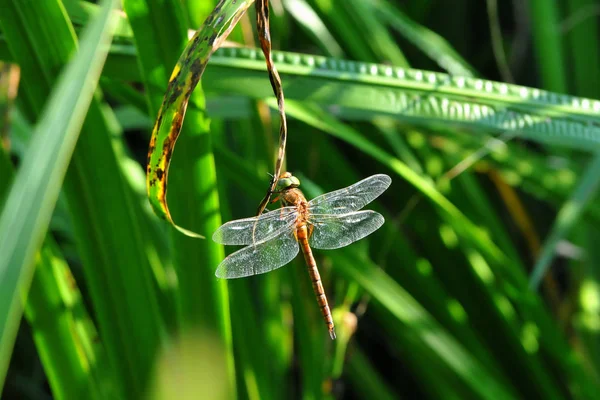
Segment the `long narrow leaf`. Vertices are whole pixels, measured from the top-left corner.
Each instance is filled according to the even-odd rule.
[[[145,249],[151,245],[146,232],[143,212],[133,196],[133,191],[124,179],[114,146],[118,128],[114,126],[114,120],[110,109],[102,105],[99,95],[93,97],[83,128],[64,182],[64,191],[72,222],[77,254],[82,262],[85,281],[95,314],[99,332],[107,353],[110,367],[116,371],[113,385],[119,396],[140,397],[145,390],[155,355],[164,337],[165,330],[149,259],[153,254]],[[22,88],[20,96],[27,119],[36,120],[51,90],[55,85],[55,78],[60,69],[73,55],[77,47],[75,32],[66,16],[59,0],[51,0],[35,3],[10,0],[4,0],[0,24],[14,58],[22,69]],[[45,169],[40,163],[39,170]]]
[[[23,307],[22,297],[27,291],[31,282],[35,256],[46,232],[57,197],[81,128],[96,87],[108,49],[113,27],[109,20],[110,11],[117,5],[117,0],[106,0],[103,4],[102,13],[90,25],[83,40],[84,45],[77,56],[64,72],[41,118],[36,127],[33,140],[20,168],[0,217],[0,391],[3,383]]]
[[[201,78],[210,57],[226,38],[248,7],[252,4],[253,0],[236,1],[228,0],[222,0],[202,27],[194,36],[183,51],[169,79],[169,83],[153,129],[148,152],[147,175],[147,184],[149,199],[157,215],[169,222],[182,233],[192,237],[204,237],[192,231],[178,226],[174,222],[167,205],[167,181],[170,163],[174,147],[181,130],[191,94]]]
[[[227,35],[250,2],[221,2],[195,37],[188,44],[185,14],[180,7],[161,4],[153,0],[126,0],[124,4],[130,18],[138,49],[140,67],[144,74],[144,83],[147,89],[147,98],[151,115],[157,114],[156,129],[163,129],[162,134],[168,131],[172,138],[167,140],[164,148],[156,148],[151,157],[162,157],[173,150],[174,140],[182,130],[183,134],[179,140],[184,143],[177,152],[175,163],[177,170],[171,182],[173,212],[197,232],[213,232],[221,224],[215,170],[208,127],[209,122],[204,112],[198,112],[205,102],[201,89],[193,91],[202,74],[202,69],[211,53]],[[178,328],[185,330],[203,325],[209,326],[220,333],[225,345],[230,377],[230,390],[234,388],[233,352],[226,283],[212,278],[215,266],[224,258],[223,247],[209,240],[198,241],[172,230],[173,265],[178,277],[178,289],[175,294],[177,309]],[[181,117],[185,114],[188,101],[193,105],[187,113],[185,126],[161,125],[161,121]],[[151,198],[151,202],[156,211],[155,198]],[[161,184],[155,181],[154,190]],[[171,65],[175,69],[171,75]]]
[[[571,199],[566,202],[559,212],[550,234],[544,244],[533,270],[530,280],[530,287],[534,289],[538,286],[555,254],[559,241],[563,239],[578,221],[581,214],[588,203],[596,193],[600,182],[600,155],[596,155],[582,177],[578,186],[573,193]]]

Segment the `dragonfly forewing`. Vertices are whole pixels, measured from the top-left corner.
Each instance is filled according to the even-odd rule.
[[[359,210],[379,196],[391,185],[391,179],[389,176],[382,174],[377,174],[356,183],[348,187],[324,194],[315,198],[309,202],[309,209],[312,214],[345,214]]]
[[[273,236],[279,234],[282,229],[287,228],[291,229],[296,219],[297,211],[296,207],[285,207],[263,214],[259,217],[246,218],[227,222],[217,229],[213,235],[213,240],[218,243],[228,245],[243,245],[256,244],[268,240]]]
[[[342,215],[311,215],[309,221],[313,228],[313,232],[309,239],[310,246],[317,249],[334,249],[346,246],[369,235],[382,226],[385,220],[382,215],[374,211],[369,210],[365,210]]]
[[[280,234],[260,243],[250,245],[229,255],[218,267],[216,271],[216,276],[220,278],[230,279],[250,276],[265,273],[281,267],[285,265],[295,258],[299,251],[299,246],[294,234],[294,231],[290,229],[286,230],[281,229]]]

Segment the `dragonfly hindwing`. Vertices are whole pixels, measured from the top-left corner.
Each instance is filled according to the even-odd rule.
[[[383,225],[384,219],[382,215],[374,211],[369,210],[365,210],[342,215],[312,215],[310,221],[314,228],[311,236],[309,239],[309,244],[316,249],[334,249],[346,246],[369,235]]]

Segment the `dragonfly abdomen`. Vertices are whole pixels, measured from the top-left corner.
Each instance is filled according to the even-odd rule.
[[[308,242],[308,231],[306,225],[303,225],[297,228],[297,237],[303,252],[305,260],[307,264],[309,273],[314,291],[324,319],[328,327],[330,338],[335,339],[336,337],[333,320],[326,296],[317,266],[317,265]]]

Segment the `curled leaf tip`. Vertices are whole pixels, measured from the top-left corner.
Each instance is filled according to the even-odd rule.
[[[190,230],[188,230],[177,225],[173,224],[174,227],[180,232],[185,235],[189,237],[203,239],[205,239],[205,236],[198,234]]]
[[[167,204],[167,181],[169,167],[175,144],[181,130],[190,95],[200,80],[210,56],[227,36],[254,0],[243,0],[241,1],[221,1],[208,18],[202,27],[188,43],[174,68],[169,81],[166,92],[153,129],[148,151],[148,161],[146,170],[148,196],[153,209],[158,216],[167,221],[180,232],[190,237],[199,238],[205,237],[176,225],[171,217]]]
[[[205,237],[192,231],[179,226],[174,223],[167,205],[166,198],[166,172],[164,172],[159,168],[153,170],[149,162],[147,169],[147,185],[149,200],[153,210],[156,215],[170,223],[172,226],[180,232],[189,237],[205,239]]]

